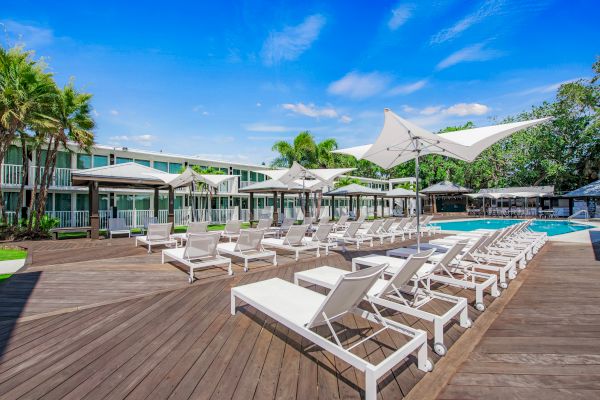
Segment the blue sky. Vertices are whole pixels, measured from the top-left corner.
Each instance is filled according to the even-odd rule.
[[[309,130],[319,139],[334,137],[342,147],[369,143],[376,137],[383,122],[383,108],[388,107],[404,117],[433,130],[470,121],[482,126],[552,98],[559,83],[591,75],[591,64],[599,53],[600,5],[597,1],[503,0],[479,1],[349,1],[345,2],[283,1],[155,2],[42,2],[4,0],[0,14],[3,43],[22,43],[47,60],[60,85],[74,77],[78,87],[94,94],[98,143],[250,162],[269,162],[274,156],[270,149],[275,140],[289,139],[302,130]]]

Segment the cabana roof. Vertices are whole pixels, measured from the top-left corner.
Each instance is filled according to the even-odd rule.
[[[436,194],[457,193],[468,193],[472,192],[472,190],[449,181],[442,181],[428,187],[420,191],[423,193],[430,194]]]
[[[133,162],[118,164],[82,170],[73,171],[71,175],[74,186],[88,185],[91,182],[98,182],[98,185],[118,187],[171,187],[176,188],[189,185],[195,182],[200,182],[205,183],[212,187],[216,187],[221,183],[227,180],[236,178],[231,175],[219,175],[199,174],[188,167],[182,174],[171,174]]]
[[[600,180],[596,181],[572,191],[564,195],[566,197],[600,197]]]
[[[529,187],[516,187],[494,188],[480,189],[478,193],[529,193],[550,194],[554,194],[554,186],[531,186]]]
[[[293,181],[288,184],[283,183],[277,179],[271,179],[264,181],[255,183],[239,189],[239,192],[268,193],[276,192],[291,193],[311,192],[322,187],[322,182],[315,180],[305,180],[303,189],[302,182]]]
[[[416,197],[416,193],[410,190],[402,188],[395,188],[385,193],[385,197]],[[424,194],[420,194],[421,197]]]
[[[350,184],[333,190],[323,194],[329,196],[350,196],[355,195],[378,196],[384,196],[386,193],[372,188],[357,184]]]

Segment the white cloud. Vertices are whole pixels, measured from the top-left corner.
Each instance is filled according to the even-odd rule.
[[[425,115],[430,115],[438,113],[442,108],[442,106],[428,106],[419,111],[420,114]]]
[[[356,72],[350,72],[340,79],[331,83],[328,88],[328,92],[332,94],[350,97],[356,99],[364,98],[372,96],[383,91],[390,80],[388,76],[375,72],[363,74]]]
[[[257,102],[256,105],[256,107],[260,107],[263,105],[259,102]]]
[[[131,136],[127,135],[122,135],[109,137],[109,144],[114,145],[121,145],[126,142],[137,144],[142,146],[147,147],[151,146],[157,139],[154,135],[146,134],[136,135]]]
[[[99,117],[100,115],[100,113],[96,112],[98,111],[94,109],[93,108],[92,113],[95,117]]]
[[[289,61],[297,59],[301,54],[310,48],[313,43],[318,37],[327,20],[321,15],[318,14],[307,17],[301,24],[294,26],[287,26],[281,31],[270,33],[262,48],[261,54],[263,61],[266,65],[275,65],[283,61]]]
[[[498,13],[502,8],[504,1],[500,0],[487,0],[474,12],[455,23],[454,25],[449,28],[442,30],[432,37],[430,43],[437,44],[453,39],[472,26],[483,21],[485,19]]]
[[[405,24],[411,16],[413,7],[412,5],[405,4],[401,4],[392,10],[392,16],[388,22],[388,26],[390,30],[395,30]]]
[[[577,81],[585,78],[575,78],[571,79],[546,85],[536,87],[529,89],[517,93],[515,94],[519,95],[544,94],[557,92],[561,85]]]
[[[443,110],[443,113],[447,115],[460,116],[467,116],[474,115],[478,116],[483,115],[489,112],[491,110],[488,106],[478,103],[459,103],[451,106]]]
[[[314,118],[324,117],[327,118],[338,118],[338,112],[334,108],[330,107],[319,107],[312,103],[307,104],[301,103],[286,103],[280,106],[285,109],[293,112],[294,113],[303,115]]]
[[[295,129],[280,125],[275,125],[263,123],[250,123],[242,126],[248,131],[255,132],[288,132]]]
[[[118,111],[114,109],[113,109],[109,111],[110,114],[115,116],[119,115],[119,111]]]
[[[436,68],[437,70],[441,70],[463,62],[485,61],[503,56],[501,51],[483,48],[485,47],[485,43],[479,43],[459,50],[447,57],[438,64]]]
[[[12,45],[24,45],[30,48],[38,48],[53,43],[55,39],[53,32],[51,29],[44,28],[32,25],[23,24],[12,20],[0,21],[0,30],[10,43]]]
[[[283,136],[248,136],[247,139],[253,141],[266,141],[273,142],[283,140],[287,140],[290,138]]]
[[[240,162],[245,163],[249,161],[249,157],[244,154],[231,154],[209,153],[202,153],[200,154],[196,154],[196,157],[212,160],[221,160],[235,162]]]
[[[428,81],[425,79],[411,83],[397,86],[391,89],[387,94],[393,96],[397,95],[401,95],[410,94],[415,92],[425,87]]]
[[[352,118],[350,116],[346,115],[342,115],[339,120],[343,123],[346,124],[350,123],[352,120]]]
[[[478,103],[458,103],[445,108],[443,105],[429,106],[419,109],[406,105],[405,104],[402,108],[405,113],[417,114],[432,118],[426,119],[429,121],[439,120],[443,116],[458,116],[462,117],[467,116],[478,116],[483,115],[491,111],[490,107],[486,105]]]

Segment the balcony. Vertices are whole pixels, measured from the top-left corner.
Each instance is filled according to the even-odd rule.
[[[2,186],[20,186],[22,182],[22,166],[13,164],[2,164],[0,174],[2,178]],[[50,185],[52,187],[67,187],[72,185],[71,175],[72,169],[70,168],[55,168]],[[44,167],[31,166],[29,170],[28,182],[26,184],[31,187],[34,183],[38,172],[42,176],[44,172]]]

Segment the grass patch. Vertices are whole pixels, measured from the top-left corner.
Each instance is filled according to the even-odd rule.
[[[18,249],[0,249],[0,261],[12,260],[25,259],[27,255],[27,251],[26,250]]]
[[[0,284],[1,284],[13,275],[11,274],[0,274]]]

